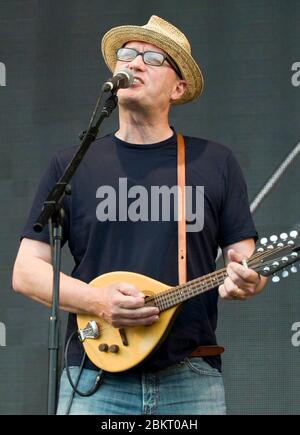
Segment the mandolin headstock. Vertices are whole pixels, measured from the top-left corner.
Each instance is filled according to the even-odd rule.
[[[292,274],[296,273],[299,269],[299,265],[293,264],[300,260],[300,238],[297,231],[291,231],[289,234],[285,233],[280,234],[280,236],[272,235],[269,239],[265,237],[260,240],[260,245],[256,250],[255,254],[248,260],[248,266],[264,276],[269,276],[273,275],[272,280],[275,283],[280,281],[281,277],[285,278]],[[282,270],[281,274],[276,273]]]

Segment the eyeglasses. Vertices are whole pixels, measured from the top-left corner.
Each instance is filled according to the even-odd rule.
[[[162,53],[153,51],[138,52],[138,51],[132,48],[123,47],[125,48],[120,48],[116,50],[116,54],[117,60],[127,62],[134,60],[138,55],[141,55],[144,63],[148,65],[155,66],[162,66],[166,59],[170,65],[182,80],[182,75],[176,63],[168,56]]]

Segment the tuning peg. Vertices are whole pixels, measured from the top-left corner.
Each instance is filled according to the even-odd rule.
[[[268,239],[266,237],[262,237],[264,238],[261,238],[260,243],[262,245],[266,245],[268,243]]]
[[[271,269],[270,268],[269,266],[265,266],[263,269],[263,272],[268,273],[269,273]]]
[[[281,233],[283,234],[280,234],[280,240],[281,238],[284,242],[288,237],[289,236],[285,233]]]
[[[274,246],[273,245],[269,245],[268,244],[267,249],[270,250],[274,249]]]
[[[272,282],[274,283],[278,283],[280,281],[280,277],[278,275],[274,275],[272,278]]]
[[[278,239],[279,238],[275,235],[273,235],[270,237],[270,241],[273,243],[276,243]]]
[[[282,242],[279,242],[277,245],[277,247],[281,248],[285,246],[284,245]]]
[[[292,266],[290,269],[291,273],[297,273],[297,271],[298,271],[296,266]]]
[[[282,274],[281,274],[283,278],[287,278],[289,276],[289,272],[287,270],[283,270]]]
[[[272,264],[272,267],[276,268],[279,267],[280,263],[278,261],[274,261]]]
[[[296,252],[292,252],[290,255],[293,259],[296,258],[298,258],[298,253]]]
[[[294,230],[290,232],[290,237],[295,238],[297,238],[298,234],[298,231]]]
[[[260,246],[257,250],[257,252],[264,252],[264,249],[261,247]]]
[[[289,240],[287,244],[287,245],[292,246],[296,245],[295,244],[293,240]]]
[[[287,263],[288,262],[288,258],[289,257],[285,256],[281,258],[281,260],[283,263]]]

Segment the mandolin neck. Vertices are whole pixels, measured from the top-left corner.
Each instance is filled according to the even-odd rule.
[[[146,305],[155,305],[162,311],[166,310],[185,301],[217,287],[224,282],[225,278],[228,276],[226,268],[223,268],[180,285],[168,289],[146,299]],[[247,260],[247,266],[253,270],[264,276],[269,276],[299,260],[299,254],[300,248],[299,237],[284,243],[280,242],[277,246],[270,245],[265,249],[258,249],[256,253]]]
[[[146,305],[154,305],[158,307],[162,311],[166,310],[172,307],[192,298],[212,289],[217,287],[224,282],[225,277],[226,279],[227,273],[226,268],[224,268],[199,278],[197,278],[186,283],[175,287],[170,288],[152,297],[147,298]]]

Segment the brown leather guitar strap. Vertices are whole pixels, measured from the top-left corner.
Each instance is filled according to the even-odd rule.
[[[178,197],[178,270],[179,284],[183,284],[187,281],[186,266],[186,211],[185,188],[185,146],[184,139],[182,135],[178,133],[177,136],[177,175]]]
[[[178,270],[179,284],[183,284],[187,282],[186,261],[186,211],[185,188],[185,145],[183,136],[178,133],[177,136],[177,174],[178,196]],[[193,357],[201,357],[218,355],[224,352],[224,347],[216,345],[209,345],[207,346],[199,346],[188,356]]]

